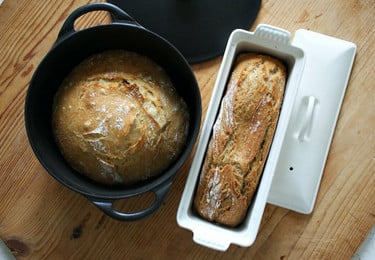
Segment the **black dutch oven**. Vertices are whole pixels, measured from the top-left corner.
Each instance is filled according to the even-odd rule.
[[[25,124],[30,144],[37,158],[47,171],[62,184],[87,198],[109,216],[119,220],[138,220],[151,214],[160,207],[172,184],[174,178],[191,153],[199,131],[201,116],[201,98],[197,82],[189,64],[177,49],[167,41],[158,35],[144,28],[135,21],[125,12],[117,6],[106,3],[93,3],[78,8],[66,19],[55,43],[36,70],[30,83],[25,102]],[[51,125],[51,113],[54,96],[62,81],[73,68],[89,56],[110,49],[123,49],[136,52],[149,57],[166,70],[180,95],[188,105],[190,116],[190,125],[186,145],[183,151],[170,167],[158,176],[132,186],[107,186],[96,183],[88,179],[77,172],[64,160],[54,140]],[[146,208],[139,211],[127,213],[115,209],[113,205],[116,200],[140,195],[149,192],[155,195],[152,204]],[[92,11],[108,11],[112,17],[112,23],[95,26],[78,31],[74,30],[74,23],[81,16]]]

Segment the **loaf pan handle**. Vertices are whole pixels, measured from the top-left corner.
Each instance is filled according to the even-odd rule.
[[[281,28],[273,26],[266,24],[259,24],[256,28],[253,34],[260,38],[267,40],[269,40],[281,43],[281,44],[290,45],[290,41],[291,35],[290,37],[290,32]]]
[[[308,140],[309,138],[309,129],[311,129],[311,124],[312,126],[313,120],[314,110],[316,109],[317,99],[313,96],[309,96],[304,98],[307,102],[306,108],[306,112],[302,118],[302,123],[300,128],[297,133],[297,137],[300,142],[304,142]]]
[[[128,213],[123,212],[116,210],[113,206],[115,200],[109,199],[105,199],[90,197],[88,197],[89,200],[106,214],[111,217],[118,220],[123,221],[135,221],[144,218],[148,216],[157,210],[162,204],[172,184],[172,181],[170,181],[155,188],[152,191],[155,195],[154,203],[147,208],[139,211]]]
[[[83,15],[90,12],[95,11],[108,11],[111,15],[113,22],[122,22],[126,21],[136,25],[140,26],[133,18],[120,8],[118,6],[108,3],[102,2],[93,3],[84,5],[78,8],[70,14],[64,23],[58,35],[58,39],[62,38],[61,37],[77,31],[74,28],[74,24],[77,19]]]
[[[193,241],[196,243],[209,248],[220,251],[227,251],[230,245],[230,241],[227,239],[230,237],[226,237],[221,234],[220,233],[213,230],[202,228],[202,230],[197,229],[193,231]]]

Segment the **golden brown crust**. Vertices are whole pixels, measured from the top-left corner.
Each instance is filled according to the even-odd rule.
[[[92,56],[76,67],[63,83],[55,99],[53,117],[53,128],[57,143],[65,159],[77,170],[97,182],[109,184],[131,184],[158,174],[165,170],[181,151],[186,139],[189,119],[186,106],[182,99],[178,96],[167,74],[157,65],[149,59],[134,53],[119,50],[105,52]]]
[[[238,57],[224,96],[222,102],[218,117],[215,123],[203,166],[197,191],[194,202],[196,209],[200,215],[208,220],[229,226],[235,226],[241,223],[244,218],[258,184],[270,147],[276,126],[283,97],[286,78],[286,70],[284,65],[276,59],[265,55],[246,53]]]

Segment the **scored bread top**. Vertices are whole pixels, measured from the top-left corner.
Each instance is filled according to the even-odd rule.
[[[98,182],[108,184],[131,184],[162,173],[179,154],[184,146],[187,134],[189,122],[186,104],[177,93],[170,79],[163,69],[148,58],[132,52],[116,50],[99,53],[89,58],[78,65],[64,81],[55,98],[53,117],[53,128],[57,143],[65,159],[79,172]]]
[[[230,226],[237,226],[244,218],[258,184],[270,147],[276,126],[283,98],[286,78],[286,69],[282,62],[269,56],[250,53],[238,55],[223,98],[218,116],[213,127],[212,134],[206,154],[194,203],[199,215],[211,221]]]

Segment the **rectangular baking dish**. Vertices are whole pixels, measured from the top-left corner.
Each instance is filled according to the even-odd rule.
[[[193,231],[193,240],[197,243],[216,250],[225,251],[232,244],[243,246],[250,246],[255,240],[263,214],[282,144],[290,117],[300,79],[304,68],[305,58],[303,50],[290,44],[290,33],[280,28],[263,24],[259,24],[253,33],[240,29],[233,31],[229,38],[214,87],[213,92],[208,108],[206,118],[203,124],[197,147],[177,212],[177,221],[179,226]],[[225,92],[225,88],[232,69],[233,64],[238,54],[243,52],[251,52],[267,54],[282,60],[288,66],[288,76],[283,103],[271,148],[255,195],[245,220],[241,225],[235,228],[230,228],[218,225],[205,220],[198,216],[193,207],[195,191],[199,181],[200,173],[213,126],[221,104],[221,100]]]

